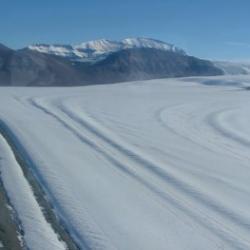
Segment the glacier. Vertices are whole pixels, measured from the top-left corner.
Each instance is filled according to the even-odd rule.
[[[218,76],[216,77],[197,77],[130,82],[126,83],[66,88],[42,88],[2,87],[0,94],[0,120],[6,124],[15,137],[15,141],[23,147],[34,164],[32,171],[49,199],[53,203],[55,212],[60,219],[66,226],[71,236],[81,249],[171,249],[175,250],[250,249],[250,184],[250,123],[249,112],[250,100],[249,96],[250,76]],[[1,158],[0,165],[1,177],[6,185],[5,187],[24,227],[26,244],[32,249],[39,249],[32,245],[34,241],[40,244],[42,231],[51,249],[63,249],[64,245],[56,237],[50,226],[44,220],[30,189],[25,180],[8,144],[0,136]],[[32,230],[33,224],[27,224],[30,218],[36,222],[36,230]],[[25,198],[21,202],[16,198],[20,192]],[[18,180],[16,188],[11,183],[10,178]]]

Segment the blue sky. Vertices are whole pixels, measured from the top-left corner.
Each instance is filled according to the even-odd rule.
[[[185,49],[189,54],[204,58],[215,59],[246,60],[250,60],[250,0],[152,0],[98,0],[8,0],[1,0],[0,19],[0,42],[14,48],[20,48],[33,43],[74,43],[101,38],[118,39],[129,37],[151,37],[175,44]]]

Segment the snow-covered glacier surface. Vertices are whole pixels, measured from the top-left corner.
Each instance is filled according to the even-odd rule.
[[[34,173],[46,192],[57,214],[64,223],[72,237],[82,249],[156,249],[181,250],[250,249],[250,111],[250,92],[243,87],[249,85],[250,77],[230,77],[224,77],[157,80],[108,85],[67,88],[0,88],[0,119],[5,123],[15,136],[16,142],[21,145],[32,160]],[[0,166],[4,171],[3,179],[14,175],[13,169],[8,169],[1,161]],[[32,199],[24,200],[17,211],[28,210]],[[11,201],[15,201],[14,185],[5,187],[9,192]],[[28,227],[26,234],[32,233],[33,237],[39,237],[39,227],[34,232]],[[11,155],[8,148],[0,152],[1,159],[7,151]],[[30,190],[25,183],[24,191]],[[28,212],[20,214],[24,216],[29,216]],[[1,148],[7,143],[3,141]],[[228,82],[236,84],[222,84]],[[37,217],[34,211],[32,216]]]

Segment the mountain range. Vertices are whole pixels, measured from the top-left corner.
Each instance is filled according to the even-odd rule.
[[[166,51],[170,51],[182,54],[186,54],[183,50],[171,44],[165,43],[161,41],[153,39],[145,38],[127,38],[120,41],[113,41],[105,39],[96,40],[82,43],[77,45],[61,45],[53,44],[55,45],[41,44],[37,44],[29,46],[28,45],[28,49],[43,53],[54,55],[70,59],[71,61],[86,62],[94,62],[102,60],[112,53],[123,50],[129,49],[150,48],[162,50]]]
[[[128,38],[120,41],[112,41],[104,39],[82,43],[77,45],[61,45],[35,44],[19,50],[13,50],[3,45],[0,45],[0,85],[9,86],[72,86],[120,82],[134,80],[141,80],[159,78],[193,76],[198,76],[221,75],[227,73],[225,64],[215,63],[188,55],[185,51],[173,45],[158,40],[147,38]]]

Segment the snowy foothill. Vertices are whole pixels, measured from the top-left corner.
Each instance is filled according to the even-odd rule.
[[[199,77],[157,80],[68,88],[40,88],[2,87],[0,94],[0,117],[33,162],[33,173],[53,205],[56,214],[67,230],[74,241],[83,249],[158,249],[181,250],[250,249],[250,184],[250,119],[249,115],[250,92],[245,89],[250,83],[250,76],[221,76],[219,77]],[[65,247],[44,217],[28,183],[7,142],[1,136],[0,141],[0,164],[1,176],[7,192],[25,232],[24,239],[30,249],[64,249]]]

